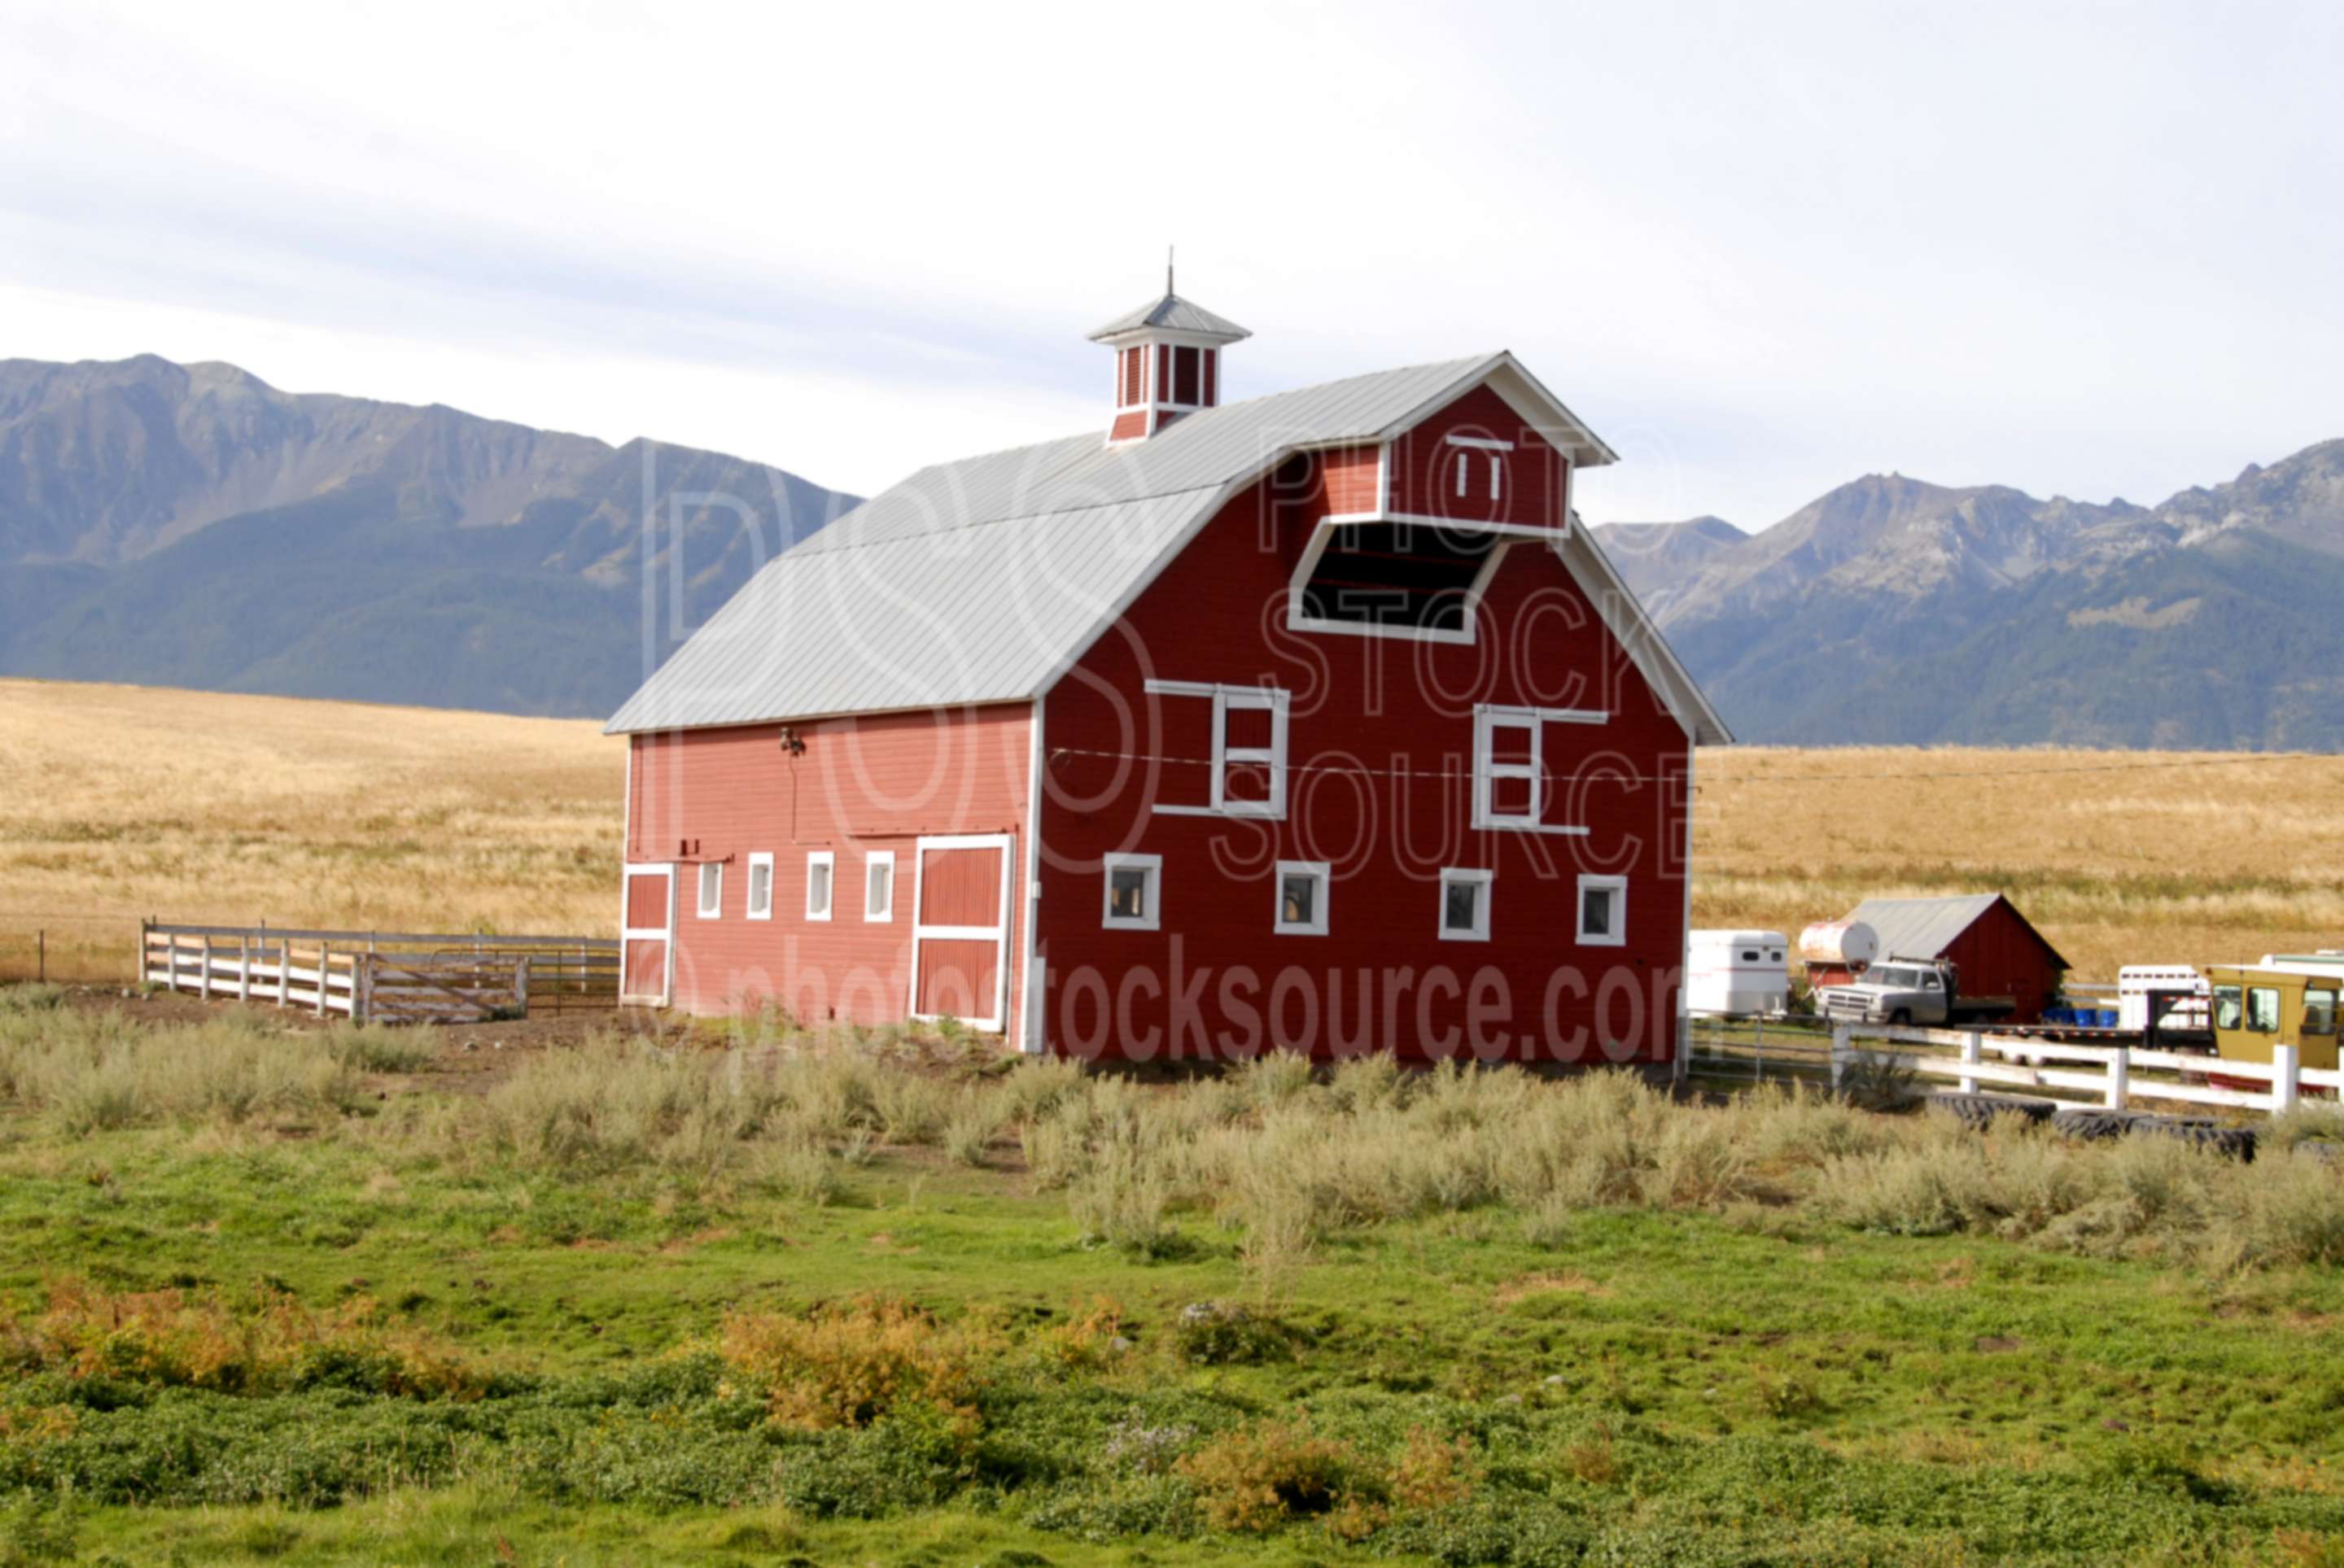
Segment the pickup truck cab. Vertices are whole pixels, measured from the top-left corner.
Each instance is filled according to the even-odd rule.
[[[1830,1020],[1921,1026],[1942,1025],[1949,1020],[1949,979],[1936,964],[1890,959],[1874,962],[1852,983],[1824,988],[1819,998],[1820,1010]]]

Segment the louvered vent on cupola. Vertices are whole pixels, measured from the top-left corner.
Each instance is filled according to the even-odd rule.
[[[1088,336],[1116,351],[1114,417],[1108,437],[1109,445],[1146,438],[1186,415],[1219,405],[1222,348],[1251,335],[1248,330],[1177,296],[1168,266],[1163,297],[1125,314]]]

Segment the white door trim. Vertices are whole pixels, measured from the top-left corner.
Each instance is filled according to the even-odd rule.
[[[912,961],[907,1010],[912,1019],[929,1020],[940,1016],[919,1011],[922,940],[993,940],[995,948],[995,1011],[987,1018],[963,1020],[975,1030],[1001,1032],[1007,1018],[1009,970],[1007,961],[1015,858],[1014,834],[921,836],[914,840]],[[931,925],[924,919],[924,858],[929,850],[976,849],[989,848],[1000,850],[1001,879],[997,891],[996,922],[990,926]]]
[[[665,1007],[671,1004],[675,964],[676,888],[678,866],[674,863],[629,864],[623,867],[621,970],[621,1003]],[[664,943],[663,970],[659,993],[654,997],[625,990],[629,941],[656,940]],[[666,879],[665,929],[631,927],[626,924],[627,911],[631,909],[631,881],[638,877],[659,876]]]

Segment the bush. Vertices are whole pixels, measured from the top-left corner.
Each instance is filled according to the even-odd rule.
[[[1287,1359],[1292,1352],[1292,1337],[1281,1323],[1233,1303],[1201,1302],[1184,1306],[1175,1321],[1174,1342],[1177,1355],[1191,1365],[1205,1366],[1264,1363]]]
[[[375,1323],[376,1302],[360,1296],[326,1312],[310,1310],[285,1292],[265,1288],[238,1302],[215,1292],[194,1295],[178,1290],[111,1294],[77,1280],[53,1282],[45,1309],[35,1314],[12,1313],[0,1326],[0,1353],[20,1374],[58,1371],[72,1379],[190,1388],[240,1394],[330,1387],[401,1397],[477,1398],[492,1385],[490,1373],[414,1332],[387,1330]]]
[[[973,1425],[975,1414],[970,1403],[975,1382],[969,1336],[945,1329],[925,1312],[890,1299],[865,1299],[820,1309],[804,1318],[768,1313],[736,1313],[725,1319],[719,1351],[725,1364],[763,1395],[773,1422],[809,1430],[864,1426],[907,1405],[926,1404]]]
[[[1219,1530],[1264,1532],[1296,1517],[1331,1513],[1356,1487],[1363,1471],[1358,1455],[1348,1444],[1314,1435],[1299,1424],[1270,1422],[1233,1432],[1206,1443],[1177,1462],[1175,1469],[1195,1487],[1199,1508],[1209,1523]]]

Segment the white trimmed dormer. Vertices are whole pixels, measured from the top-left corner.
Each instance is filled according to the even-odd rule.
[[[1251,335],[1248,330],[1174,294],[1168,271],[1163,297],[1118,317],[1088,336],[1115,351],[1114,416],[1107,439],[1111,446],[1147,438],[1186,415],[1219,405],[1221,349]]]

